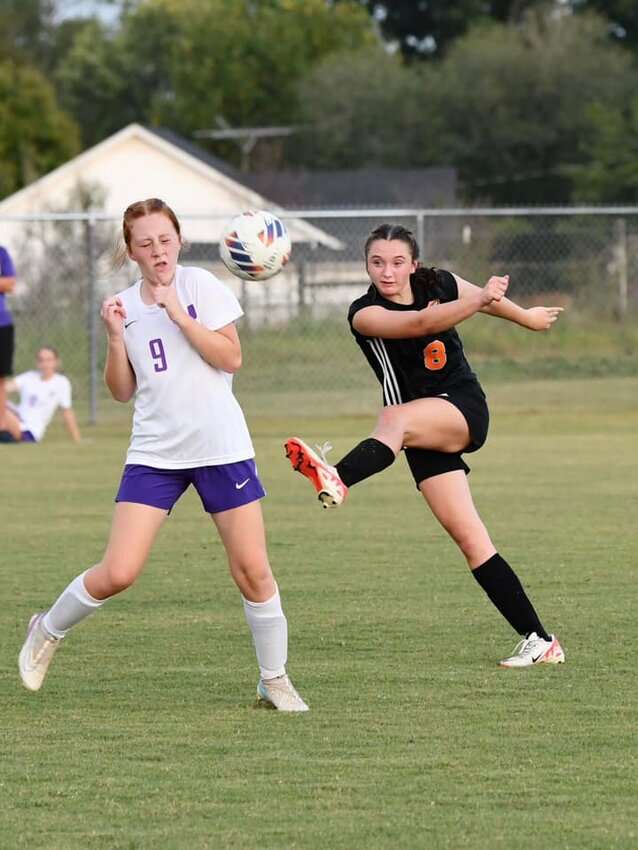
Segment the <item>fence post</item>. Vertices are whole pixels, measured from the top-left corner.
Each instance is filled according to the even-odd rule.
[[[418,212],[416,217],[417,219],[417,232],[416,239],[421,251],[421,257],[425,257],[424,256],[426,252],[425,239],[424,214],[422,212]]]
[[[618,302],[617,306],[619,320],[625,319],[628,307],[628,274],[627,251],[627,243],[626,222],[625,218],[619,218],[616,223],[616,242],[615,247],[616,263],[618,271]]]
[[[298,272],[298,278],[297,282],[298,286],[298,315],[303,314],[306,304],[306,262],[302,260],[296,264]]]
[[[86,222],[86,233],[88,280],[88,350],[89,390],[89,424],[97,424],[97,391],[98,387],[97,368],[97,326],[96,279],[95,238],[95,219],[89,218]]]

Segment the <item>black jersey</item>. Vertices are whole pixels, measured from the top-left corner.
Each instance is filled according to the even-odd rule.
[[[383,388],[384,405],[399,404],[419,398],[440,395],[448,390],[465,385],[479,384],[466,359],[461,340],[454,328],[443,332],[413,338],[391,339],[364,336],[355,330],[352,323],[355,315],[359,310],[374,305],[397,311],[410,311],[427,309],[434,304],[450,302],[458,299],[458,288],[456,280],[450,272],[436,269],[436,287],[421,281],[411,283],[414,299],[412,304],[406,305],[386,300],[372,284],[367,292],[350,305],[348,319],[352,333]]]

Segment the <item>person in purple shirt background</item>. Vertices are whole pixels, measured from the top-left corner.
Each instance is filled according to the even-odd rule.
[[[14,291],[16,280],[16,272],[11,258],[8,251],[0,245],[0,442],[15,442],[15,438],[6,430],[6,389],[5,385],[6,379],[12,375],[13,369],[14,335],[13,320],[6,303],[6,294]]]

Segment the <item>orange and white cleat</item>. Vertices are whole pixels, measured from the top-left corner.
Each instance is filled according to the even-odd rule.
[[[520,641],[512,655],[500,662],[500,666],[507,668],[518,668],[536,665],[544,663],[554,664],[565,663],[565,654],[556,636],[550,635],[550,642],[538,636],[536,632],[532,632],[528,637]]]
[[[310,480],[318,494],[318,498],[324,508],[340,506],[347,495],[348,489],[339,476],[336,469],[327,462],[324,454],[332,448],[329,442],[317,448],[320,454],[318,454],[300,439],[290,438],[285,442],[286,454],[294,469],[302,474]]]

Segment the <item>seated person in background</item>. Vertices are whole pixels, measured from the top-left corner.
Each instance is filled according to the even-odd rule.
[[[15,405],[8,401],[6,416],[6,428],[18,442],[40,442],[57,408],[61,408],[64,423],[73,441],[77,443],[81,441],[81,435],[72,406],[72,391],[69,379],[57,371],[60,364],[60,358],[57,351],[49,346],[41,346],[36,353],[37,370],[25,372],[6,382],[7,393],[17,392],[19,396],[19,403]]]

